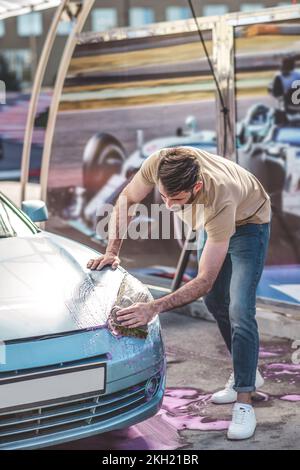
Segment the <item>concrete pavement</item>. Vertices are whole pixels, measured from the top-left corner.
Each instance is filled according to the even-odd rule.
[[[300,365],[292,362],[292,354],[296,352],[291,346],[291,340],[261,335],[260,369],[265,379],[265,383],[260,392],[255,395],[255,407],[258,424],[255,436],[249,440],[236,442],[226,440],[226,430],[206,430],[188,429],[180,433],[189,449],[299,449],[300,445]],[[204,396],[222,388],[231,372],[231,362],[216,325],[210,322],[172,313],[161,315],[163,333],[168,361],[167,388],[175,387],[177,390],[192,389],[198,390],[199,396]],[[215,405],[206,400],[190,403],[189,411],[191,416],[206,417],[205,421],[209,423],[216,423],[215,427],[226,427],[225,422],[231,418],[232,405]],[[219,422],[224,423],[219,426]]]

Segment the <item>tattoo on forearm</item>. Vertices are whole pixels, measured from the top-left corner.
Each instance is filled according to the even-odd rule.
[[[200,277],[198,277],[190,281],[180,288],[175,292],[167,295],[161,298],[154,301],[160,313],[161,312],[167,311],[187,304],[206,294],[209,290],[210,282]]]

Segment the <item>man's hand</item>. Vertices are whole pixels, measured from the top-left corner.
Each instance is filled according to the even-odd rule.
[[[155,317],[158,312],[153,302],[143,303],[139,302],[134,304],[129,307],[121,309],[116,313],[117,319],[122,325],[128,328],[134,328],[146,325]]]
[[[104,266],[109,265],[111,265],[112,269],[116,269],[119,266],[120,262],[120,258],[116,255],[113,253],[108,252],[95,259],[90,259],[87,264],[87,268],[89,268],[92,270],[101,270]]]

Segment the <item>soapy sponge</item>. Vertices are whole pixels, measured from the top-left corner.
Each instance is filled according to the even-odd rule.
[[[146,339],[148,332],[148,325],[132,328],[125,327],[118,321],[116,313],[120,309],[128,307],[137,302],[150,302],[153,298],[147,287],[138,280],[128,273],[125,273],[118,292],[116,301],[108,317],[107,324],[109,329],[115,336],[119,335],[135,337]]]
[[[134,328],[129,328],[125,326],[122,325],[118,320],[116,315],[117,311],[124,307],[121,307],[116,305],[112,309],[108,318],[108,327],[112,333],[112,334],[116,335],[129,336],[141,338],[145,339],[146,338],[148,333],[148,329],[147,325]]]

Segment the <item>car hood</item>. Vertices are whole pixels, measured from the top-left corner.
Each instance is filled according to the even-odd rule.
[[[88,259],[96,255],[94,250],[62,237],[43,232],[29,237],[20,237],[0,239],[0,323],[1,339],[6,340],[48,335],[105,325],[109,313],[115,302],[120,285],[126,272],[122,269],[113,270],[107,267],[102,271],[90,271],[86,266]]]

